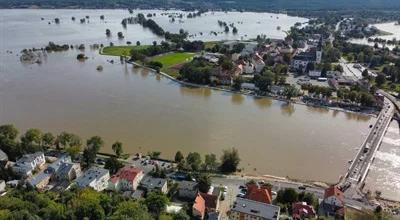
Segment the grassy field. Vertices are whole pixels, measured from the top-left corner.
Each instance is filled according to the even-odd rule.
[[[150,45],[141,45],[139,46],[133,45],[129,46],[110,46],[104,47],[101,54],[103,55],[118,56],[127,56],[129,55],[131,50],[133,49],[137,49],[138,50],[147,48]]]
[[[206,41],[208,42],[204,42],[205,48],[206,49],[210,49],[214,47],[216,45],[222,42],[220,41]]]
[[[178,52],[171,52],[173,53],[169,53],[156,56],[152,57],[151,60],[161,62],[163,65],[161,71],[166,73],[176,78],[179,74],[177,69],[173,68],[175,66],[189,61],[193,58],[195,54],[194,53]]]

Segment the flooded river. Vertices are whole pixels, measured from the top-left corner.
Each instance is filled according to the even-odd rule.
[[[84,62],[78,62],[75,57],[79,52],[75,50],[49,54],[42,64],[21,64],[18,55],[21,48],[44,46],[49,41],[72,44],[118,42],[114,39],[106,39],[104,32],[106,27],[115,27],[115,31],[123,30],[119,23],[123,17],[130,16],[127,12],[120,10],[1,10],[0,31],[0,124],[12,123],[22,130],[35,127],[56,133],[64,130],[78,134],[84,138],[97,134],[105,139],[107,145],[102,151],[111,152],[111,144],[116,140],[123,141],[125,152],[132,153],[156,150],[162,152],[162,156],[172,158],[177,150],[181,150],[185,153],[195,151],[220,155],[223,149],[234,147],[238,149],[242,160],[240,165],[247,173],[272,175],[335,182],[348,166],[347,162],[355,155],[374,119],[367,116],[285,103],[265,98],[261,99],[201,88],[187,88],[146,70],[119,63],[119,59],[98,55],[98,51],[85,50],[85,54],[90,58]],[[270,14],[234,13],[211,15],[197,19],[210,19],[213,23],[225,16],[222,20],[239,19],[245,24],[260,20],[260,25],[266,29],[253,29],[268,33],[275,33],[278,21],[283,30],[298,21],[302,22],[307,19],[289,17],[285,15],[274,15],[273,21]],[[129,25],[126,36],[132,41],[150,42],[160,39],[137,25]],[[78,19],[88,14],[90,18],[90,24],[73,23],[69,17],[74,16]],[[193,33],[209,28],[187,25],[189,32]],[[61,18],[61,24],[47,24],[48,20],[57,16]],[[258,34],[249,30],[240,34],[251,36]],[[104,69],[100,72],[96,70],[96,65],[103,65]],[[165,30],[169,25],[168,18],[164,17]],[[106,18],[104,23],[98,18],[102,13]],[[235,35],[226,35],[226,39],[233,39]],[[200,22],[193,19],[184,24]],[[115,59],[114,65],[106,61],[111,59]],[[246,29],[238,26],[239,32]]]

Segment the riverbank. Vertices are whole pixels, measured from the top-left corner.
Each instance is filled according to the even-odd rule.
[[[184,86],[191,87],[200,88],[204,88],[231,93],[233,94],[237,94],[249,96],[257,98],[270,98],[278,101],[296,104],[301,105],[318,108],[324,108],[326,109],[348,113],[362,114],[368,116],[376,117],[379,112],[375,113],[365,112],[360,112],[352,111],[347,109],[336,107],[324,106],[310,105],[298,99],[296,100],[288,100],[282,97],[270,95],[260,95],[256,94],[252,91],[243,91],[245,90],[237,91],[218,87],[214,86],[197,84],[183,81],[179,80],[172,76],[164,72],[160,71],[159,72],[154,69],[135,62],[133,61],[126,61],[126,62],[138,67],[146,69],[160,75]]]

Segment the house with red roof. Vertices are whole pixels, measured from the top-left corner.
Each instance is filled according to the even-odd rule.
[[[292,215],[293,219],[297,220],[305,219],[314,218],[316,217],[316,213],[313,207],[314,206],[309,205],[308,206],[306,202],[297,202],[292,204]]]
[[[335,185],[333,185],[326,189],[325,188],[324,199],[322,204],[325,211],[327,213],[332,215],[339,214],[341,214],[337,212],[343,208],[344,208],[344,195],[342,191]]]
[[[267,185],[260,185],[256,183],[251,183],[247,184],[247,192],[245,196],[245,198],[251,200],[268,204],[271,204],[272,202],[272,196],[271,187]]]
[[[206,193],[198,192],[196,198],[192,207],[193,212],[193,216],[195,216],[197,220],[198,219],[204,219],[208,214],[213,213],[218,213],[219,205],[220,194],[212,193]]]
[[[206,208],[205,201],[203,197],[198,193],[193,204],[192,209],[192,214],[195,219],[199,219],[203,220],[205,216]]]
[[[136,190],[138,186],[144,175],[143,170],[139,168],[132,166],[126,166],[120,169],[119,169],[117,173],[111,176],[110,180],[109,181],[109,187],[107,187],[111,190],[120,191],[132,191]]]

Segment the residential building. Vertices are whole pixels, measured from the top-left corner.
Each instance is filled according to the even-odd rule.
[[[81,175],[81,168],[79,163],[62,163],[59,168],[55,175],[55,179],[59,181],[71,181],[77,178]]]
[[[245,219],[260,220],[278,220],[280,215],[280,207],[278,206],[273,205],[261,202],[251,200],[243,198],[237,198],[236,202],[233,205],[233,206],[229,212],[229,219],[232,220],[241,220]]]
[[[254,74],[255,70],[255,67],[253,63],[246,61],[245,60],[243,67],[243,73],[246,74]]]
[[[110,178],[109,170],[94,166],[89,169],[81,176],[76,179],[76,183],[78,187],[82,188],[86,187],[90,187],[97,191],[101,191],[107,188],[108,186],[108,181]]]
[[[318,64],[321,63],[322,59],[322,49],[319,47],[314,47],[305,52],[301,52],[295,55],[292,60],[292,67],[297,70],[302,70],[304,73],[309,63],[314,63]]]
[[[0,180],[0,193],[5,191],[6,184],[4,180]]]
[[[119,169],[117,173],[111,176],[108,187],[110,190],[123,191],[132,191],[136,190],[138,186],[144,175],[143,170],[139,168],[137,168],[133,166],[126,166],[120,169]]]
[[[204,219],[206,215],[207,216],[209,217],[211,215],[219,217],[219,211],[218,213],[219,206],[219,202],[221,193],[219,189],[220,188],[213,188],[207,193],[198,192],[192,207],[193,214],[196,218],[197,219]]]
[[[195,219],[198,219],[203,220],[205,216],[206,209],[205,205],[205,201],[203,197],[199,194],[198,193],[193,204],[192,209],[192,214]]]
[[[32,186],[37,188],[38,189],[43,189],[49,183],[51,179],[59,170],[63,163],[71,163],[71,157],[65,154],[60,156],[57,160],[52,163],[45,169],[41,171],[30,179],[29,178],[28,183]]]
[[[316,213],[313,207],[314,206],[309,205],[308,206],[306,202],[297,202],[292,204],[292,213],[293,219],[297,220],[314,218],[316,217]]]
[[[256,73],[259,73],[264,69],[265,65],[265,64],[262,57],[257,53],[256,52],[252,58],[252,62],[254,66],[254,69]]]
[[[335,185],[333,185],[326,189],[325,188],[324,198],[322,204],[324,211],[328,214],[333,215],[337,214],[338,211],[344,207],[344,195],[342,191]]]
[[[167,193],[168,189],[167,182],[167,180],[162,178],[157,178],[149,176],[145,176],[140,182],[140,186],[146,190],[147,192],[154,191],[159,191],[163,193]]]
[[[196,197],[198,192],[198,184],[197,182],[189,181],[179,181],[178,184],[178,197],[181,198],[193,201]]]
[[[0,168],[2,167],[6,167],[6,166],[8,162],[8,155],[0,149]]]
[[[3,162],[4,162],[8,161],[8,157],[6,153],[0,149],[0,163]]]
[[[38,152],[31,154],[27,154],[17,160],[12,169],[16,173],[23,176],[31,176],[34,170],[41,167],[45,164],[45,157],[43,153],[44,152]]]
[[[321,77],[321,71],[315,70],[310,71],[308,72],[308,76],[312,78],[316,78]]]
[[[266,185],[260,185],[256,183],[252,183],[254,184],[247,184],[247,192],[245,196],[245,198],[253,201],[262,202],[262,203],[271,204],[272,202],[272,196],[271,187]]]

